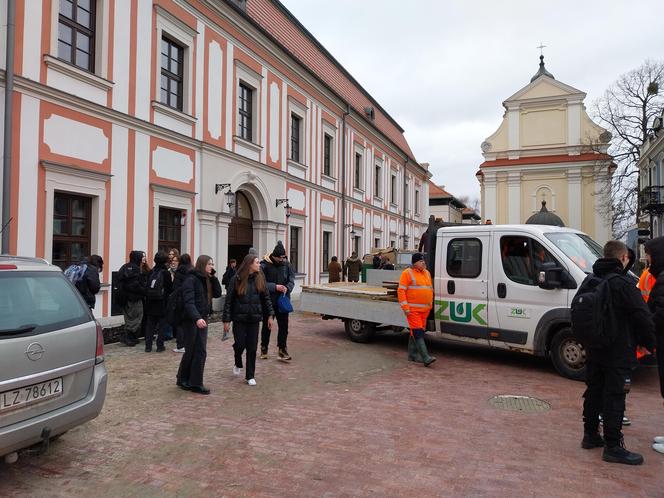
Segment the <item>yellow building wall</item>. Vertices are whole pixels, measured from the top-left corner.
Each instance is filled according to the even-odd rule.
[[[595,190],[595,184],[591,168],[586,171],[582,171],[582,225],[581,230],[595,239],[596,238],[595,227],[595,203],[596,199]]]
[[[549,145],[564,145],[567,140],[567,111],[565,106],[555,106],[530,109],[522,109],[520,116],[520,145],[522,148],[546,146]]]
[[[506,224],[509,222],[508,217],[508,197],[507,178],[505,173],[501,173],[497,175],[497,209],[496,214],[497,220],[493,220],[494,223],[501,224]]]
[[[549,194],[545,199],[547,202],[547,209],[560,217],[567,226],[569,217],[568,204],[568,188],[566,179],[561,172],[550,172],[542,171],[540,172],[525,172],[522,174],[521,191],[521,220],[523,224],[531,216],[541,209],[542,196],[538,191],[540,187],[546,186],[550,188],[551,194],[555,194],[555,211],[553,210],[554,204]],[[535,206],[535,211],[533,211],[533,195],[537,192]]]

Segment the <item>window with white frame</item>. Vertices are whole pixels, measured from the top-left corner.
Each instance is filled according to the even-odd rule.
[[[382,166],[380,162],[376,162],[375,166],[374,177],[374,197],[378,198],[382,198]]]
[[[355,151],[354,168],[354,188],[362,191],[362,161],[363,157],[361,153]]]
[[[96,6],[96,0],[61,0],[59,9],[58,22],[58,46],[57,53],[59,58],[93,74],[95,70]]]
[[[397,177],[395,173],[392,173],[391,178],[390,200],[391,204],[396,205],[397,205]]]
[[[292,226],[290,228],[289,253],[289,261],[294,272],[298,274],[299,268],[299,258],[300,252],[299,248],[300,232],[300,228]]]
[[[409,183],[407,182],[405,183],[404,202],[404,207],[407,214],[410,210],[409,205]]]
[[[327,271],[329,266],[330,258],[330,253],[332,237],[332,232],[327,231],[323,231],[322,238],[322,270]]]
[[[302,148],[302,123],[303,121],[301,117],[295,113],[291,113],[290,142],[290,159],[295,162],[302,163],[301,157],[303,157]]]
[[[361,246],[361,237],[359,236],[354,236],[353,241],[353,247],[354,251],[358,256],[358,258],[361,254],[360,250]]]
[[[323,142],[323,174],[329,177],[333,176],[332,175],[332,168],[333,146],[333,137],[327,133],[324,133]]]
[[[184,84],[184,56],[185,48],[167,36],[163,35],[161,42],[161,83],[160,102],[165,105],[183,112]]]
[[[239,85],[238,94],[238,137],[253,143],[253,119],[254,121],[253,108],[254,96],[255,90],[245,83],[241,81]]]
[[[419,190],[415,190],[415,203],[414,210],[416,215],[419,215],[420,213],[419,205],[420,206]]]
[[[380,237],[375,237],[374,240],[374,248],[380,248],[381,241]]]

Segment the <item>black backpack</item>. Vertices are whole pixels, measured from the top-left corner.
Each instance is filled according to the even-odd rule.
[[[184,317],[184,307],[182,287],[180,284],[168,297],[166,308],[166,321],[172,326],[176,326]]]
[[[160,300],[164,298],[164,276],[165,270],[161,269],[153,269],[149,276],[148,281],[148,285],[146,294],[147,300],[153,301]]]
[[[612,299],[612,295],[609,280],[620,275],[612,274],[603,279],[591,274],[584,281],[571,303],[571,311],[572,333],[586,348],[597,349],[605,348],[611,345],[615,339],[617,334]]]

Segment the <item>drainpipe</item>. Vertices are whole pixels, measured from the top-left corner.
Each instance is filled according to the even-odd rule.
[[[16,5],[15,0],[7,0],[7,34],[6,38],[5,99],[4,124],[3,161],[2,215],[0,221],[0,231],[2,234],[2,241],[0,249],[0,254],[9,254],[10,228],[10,190],[11,176],[12,124],[13,106],[14,60],[14,52]]]
[[[402,235],[403,243],[403,250],[406,250],[406,213],[407,207],[406,203],[407,193],[407,165],[409,161],[408,155],[406,156],[404,164],[403,197],[403,231]]]
[[[350,104],[346,104],[347,108],[346,112],[343,113],[342,118],[342,149],[341,174],[342,190],[341,194],[342,210],[342,221],[341,225],[342,229],[341,236],[342,241],[341,248],[341,257],[342,271],[345,272],[345,267],[346,229],[345,225],[346,213],[346,118],[350,113]]]

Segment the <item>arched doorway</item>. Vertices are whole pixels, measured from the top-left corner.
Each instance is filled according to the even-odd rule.
[[[237,191],[235,197],[235,202],[232,208],[232,218],[229,226],[228,239],[228,260],[232,259],[236,259],[239,265],[250,249],[253,245],[253,224],[252,226],[253,214],[251,206],[248,197],[241,191]]]

